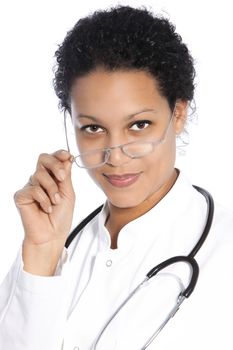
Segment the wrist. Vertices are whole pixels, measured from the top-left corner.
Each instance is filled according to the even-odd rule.
[[[46,243],[40,244],[33,244],[25,239],[23,242],[22,249],[23,269],[27,272],[35,275],[46,276],[54,276],[55,271],[60,257],[64,247],[64,240],[58,240]]]

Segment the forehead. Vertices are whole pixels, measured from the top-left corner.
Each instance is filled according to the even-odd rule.
[[[168,104],[166,98],[162,96],[158,88],[157,83],[154,77],[148,73],[143,71],[119,71],[109,72],[102,70],[96,70],[83,77],[77,78],[74,83],[71,90],[71,108],[72,114],[78,115],[78,113],[96,116],[98,117],[109,114],[109,112],[116,114],[116,116],[129,114],[138,109],[149,108],[167,108]]]

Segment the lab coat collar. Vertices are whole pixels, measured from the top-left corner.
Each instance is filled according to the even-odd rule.
[[[175,183],[168,193],[150,210],[143,215],[125,225],[120,232],[118,238],[118,250],[128,252],[134,245],[137,239],[145,241],[150,242],[150,239],[156,240],[157,236],[163,231],[170,226],[176,216],[180,216],[184,213],[187,206],[190,201],[190,196],[195,195],[199,195],[195,189],[192,186],[183,173],[179,171],[179,174]],[[106,202],[98,217],[99,250],[110,249],[111,241],[110,235],[105,225],[108,214],[108,206]]]

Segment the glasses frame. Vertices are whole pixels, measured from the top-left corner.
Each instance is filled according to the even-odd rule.
[[[153,152],[155,148],[155,147],[159,145],[165,141],[170,127],[174,118],[175,114],[176,104],[173,110],[171,117],[162,137],[162,138],[154,140],[148,141],[135,141],[109,147],[96,149],[78,154],[78,155],[73,158],[72,162],[74,162],[79,168],[84,169],[92,169],[97,168],[107,163],[111,154],[111,151],[115,149],[120,148],[123,154],[127,156],[131,159],[138,159],[143,157]],[[99,165],[89,166],[82,166],[78,164],[77,159],[78,158],[82,156],[89,155],[93,154],[100,151],[104,153],[104,161],[98,164]],[[131,145],[137,144],[141,144],[139,143],[146,144],[150,144],[153,146],[151,151],[139,156],[133,156],[128,153],[127,154],[126,148]],[[65,132],[66,146],[69,153],[70,149],[68,137],[67,125],[66,121],[67,117],[66,113],[64,111],[64,124]]]

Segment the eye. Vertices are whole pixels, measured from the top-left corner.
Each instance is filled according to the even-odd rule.
[[[93,124],[91,125],[86,125],[81,127],[80,130],[85,132],[89,134],[96,134],[102,132],[103,132],[103,128],[98,125]]]
[[[146,129],[151,123],[151,121],[147,120],[141,120],[139,121],[138,121],[131,125],[130,129],[136,131]]]

